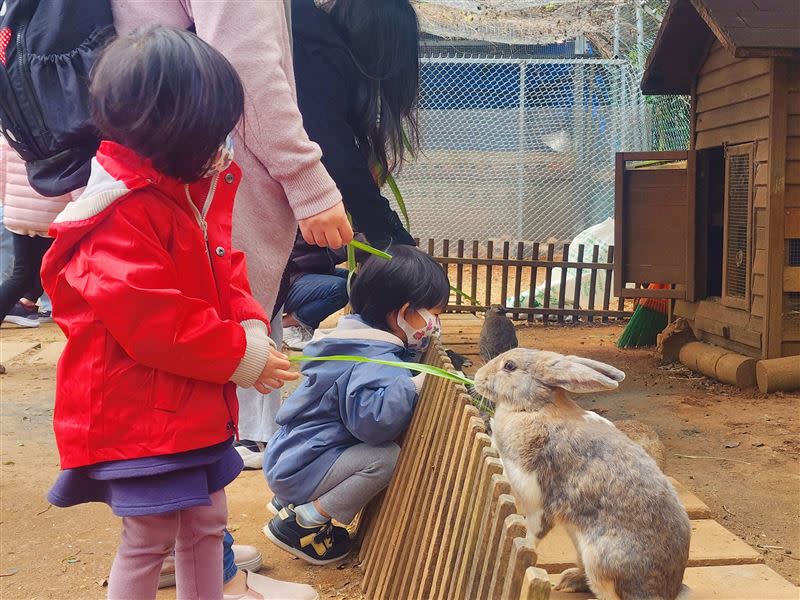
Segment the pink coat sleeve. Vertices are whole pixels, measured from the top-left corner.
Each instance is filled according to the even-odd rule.
[[[283,187],[296,219],[304,219],[324,211],[341,201],[341,195],[321,162],[321,152],[318,145],[310,141],[303,127],[301,115],[297,106],[286,18],[283,1],[221,0],[112,0],[115,23],[120,34],[144,25],[156,23],[186,28],[193,22],[198,35],[228,58],[241,77],[245,90],[244,138],[246,147],[275,180]]]

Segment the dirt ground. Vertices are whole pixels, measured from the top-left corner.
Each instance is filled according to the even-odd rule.
[[[627,378],[616,393],[578,398],[579,403],[611,419],[634,418],[656,427],[668,451],[667,471],[708,503],[715,519],[764,553],[767,564],[797,585],[800,578],[800,396],[737,391],[674,367],[661,367],[652,350],[618,350],[613,343],[623,328],[616,325],[559,327],[539,325],[519,328],[521,345],[589,356],[613,364],[627,372]],[[64,509],[49,507],[44,497],[59,468],[51,427],[55,365],[61,333],[50,324],[33,331],[2,327],[0,342],[35,341],[42,346],[4,363],[9,372],[0,378],[0,595],[4,599],[88,599],[104,597],[103,583],[112,560],[119,533],[119,522],[103,504]],[[260,533],[267,516],[265,505],[270,496],[260,471],[243,473],[228,489],[230,526],[238,542],[257,545],[264,554],[266,575],[310,583],[317,586],[324,598],[358,597],[358,571],[350,564],[328,569],[310,567],[272,546]],[[162,592],[158,598],[174,598],[174,589]]]

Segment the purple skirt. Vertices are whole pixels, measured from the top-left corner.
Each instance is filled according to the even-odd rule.
[[[61,471],[55,483],[47,495],[48,501],[55,506],[66,507],[89,502],[104,502],[110,506],[114,514],[121,517],[157,514],[180,510],[195,506],[211,505],[210,495],[226,486],[236,478],[243,468],[242,459],[233,447],[231,439],[217,445],[178,454],[107,462],[94,465]]]

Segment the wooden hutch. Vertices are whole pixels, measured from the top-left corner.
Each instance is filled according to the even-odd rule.
[[[752,358],[773,358],[800,355],[800,0],[672,0],[646,65],[641,88],[647,95],[680,94],[691,97],[691,139],[688,151],[672,152],[620,153],[617,157],[616,202],[616,292],[623,296],[666,296],[676,299],[675,315],[687,318],[697,339]],[[673,284],[671,290],[626,290],[626,283],[653,282]]]

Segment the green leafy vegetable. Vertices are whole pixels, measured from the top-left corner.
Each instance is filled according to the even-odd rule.
[[[460,383],[466,386],[473,386],[473,381],[466,377],[459,375],[438,367],[420,363],[397,361],[387,361],[351,355],[337,355],[314,357],[302,355],[294,355],[289,357],[290,362],[305,362],[328,361],[371,363],[411,370],[424,373]]]
[[[385,182],[390,188],[394,196],[396,202],[400,210],[405,222],[406,228],[410,233],[410,221],[403,196],[394,178],[390,173],[386,177]]]
[[[464,292],[458,288],[454,286],[450,285],[450,289],[457,294],[463,297],[477,307],[479,305],[478,301]]]
[[[411,155],[412,159],[416,159],[416,154],[413,148],[405,130],[402,130],[402,140],[406,151]]]
[[[350,266],[350,253],[353,248],[353,261],[355,261],[354,249],[361,250],[384,259],[388,261],[392,259],[391,255],[385,252],[375,248],[369,245],[353,239],[348,245],[348,266]]]

